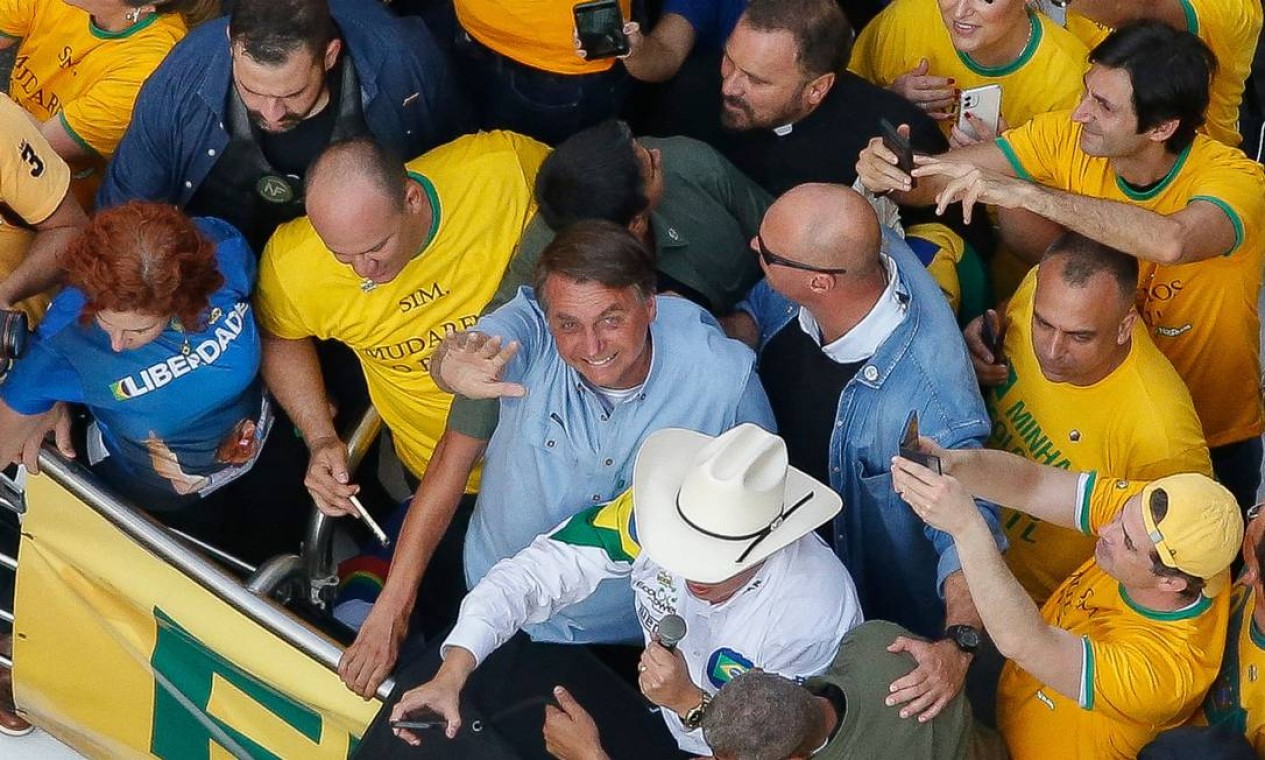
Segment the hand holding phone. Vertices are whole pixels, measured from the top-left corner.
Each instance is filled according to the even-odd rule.
[[[993,357],[993,364],[1000,365],[1005,363],[1003,351],[1006,326],[1001,316],[995,310],[989,309],[983,314],[981,326],[981,338]]]
[[[957,128],[976,140],[985,140],[997,136],[1000,120],[1000,110],[1002,90],[1000,85],[993,84],[962,90],[958,104]],[[992,134],[979,134],[968,118],[968,114],[978,120]]]
[[[941,462],[938,456],[922,452],[918,447],[919,431],[917,410],[911,410],[906,420],[898,451],[900,456],[928,468],[938,475],[942,474]]]
[[[915,188],[917,184],[917,178],[913,177],[912,172],[914,168],[913,151],[912,144],[907,136],[899,132],[897,128],[884,118],[879,123],[882,131],[883,145],[897,157],[897,166],[901,171],[910,176],[910,189]]]
[[[586,60],[595,60],[620,56],[628,53],[630,49],[627,37],[623,31],[625,21],[618,0],[593,0],[576,4],[573,8],[576,32]]]
[[[390,724],[392,728],[416,730],[444,730],[447,725],[446,719],[439,713],[427,707],[422,708],[414,711],[404,719],[392,720]]]

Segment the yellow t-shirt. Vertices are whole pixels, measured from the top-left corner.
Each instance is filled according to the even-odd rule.
[[[279,227],[262,253],[255,309],[262,327],[280,337],[294,340],[311,336],[341,341],[357,353],[365,375],[371,399],[392,433],[402,462],[420,478],[443,431],[452,396],[440,390],[429,374],[429,359],[449,327],[459,330],[471,327],[496,290],[521,235],[536,210],[532,192],[536,174],[549,149],[542,144],[511,132],[495,131],[461,137],[408,163],[409,175],[425,189],[435,214],[430,240],[394,280],[366,291],[352,268],[337,261],[304,216]],[[478,475],[473,475],[468,487],[475,490]]]
[[[1010,301],[1004,350],[1010,371],[1007,382],[984,394],[993,424],[989,446],[1063,469],[1107,472],[1134,479],[1150,480],[1180,472],[1196,472],[1212,476],[1209,455],[1189,392],[1172,365],[1153,345],[1141,320],[1135,321],[1130,352],[1121,365],[1099,382],[1085,387],[1047,380],[1042,374],[1032,343],[1033,302],[1036,285],[1036,268],[1030,271]],[[1016,510],[1003,509],[1003,525],[1011,546],[1005,556],[1012,572],[1038,604],[1043,604],[1056,587],[1093,555],[1094,539],[1078,532],[1045,522]]]
[[[906,231],[906,242],[924,264],[948,301],[955,315],[959,313],[962,297],[962,290],[957,268],[965,253],[965,240],[950,228],[937,222],[910,225]],[[926,260],[930,253],[930,261]]]
[[[59,117],[69,134],[84,147],[107,160],[112,155],[127,128],[139,89],[176,43],[185,36],[186,28],[180,14],[151,14],[125,31],[110,33],[96,27],[88,13],[58,0],[0,0],[0,34],[21,40],[9,85],[9,95],[40,122]]]
[[[858,37],[849,66],[854,73],[882,87],[887,87],[900,76],[916,66],[923,57],[928,58],[930,75],[954,78],[956,88],[963,90],[984,85],[999,84],[1002,89],[1001,114],[1009,125],[1022,124],[1036,114],[1075,107],[1082,92],[1082,76],[1087,67],[1087,48],[1070,33],[1042,14],[1030,10],[1031,40],[1014,63],[1003,67],[985,67],[955,49],[940,16],[936,0],[895,0],[867,25]],[[941,128],[947,137],[955,120],[940,121]]]
[[[1216,140],[1233,147],[1239,146],[1242,140],[1237,127],[1246,79],[1249,74],[1262,26],[1263,16],[1261,3],[1239,0],[1179,0],[1186,18],[1186,30],[1195,34],[1213,50],[1219,65],[1211,81],[1210,100],[1204,131]],[[1112,30],[1077,13],[1073,4],[1067,12],[1067,30],[1079,38],[1091,49],[1103,40]]]
[[[1043,684],[1011,662],[1005,663],[998,689],[998,727],[1005,738],[1013,760],[1050,760],[1054,758],[1131,758],[1158,733],[1184,723],[1200,703],[1216,675],[1225,645],[1230,595],[1224,592],[1214,599],[1203,597],[1182,610],[1167,612],[1150,611],[1129,598],[1122,586],[1091,559],[1060,585],[1040,611],[1045,621],[1082,638],[1081,690],[1078,699],[1070,699]],[[1101,478],[1087,472],[1080,480],[1077,521],[1085,533],[1094,533],[1111,520],[1147,483]]]
[[[1201,710],[1196,712],[1191,721],[1193,725],[1226,725],[1244,734],[1258,756],[1265,757],[1265,679],[1265,634],[1256,626],[1253,616],[1257,601],[1251,589],[1245,586],[1235,586],[1232,598],[1227,644],[1220,672],[1208,693]]]
[[[1065,111],[1039,116],[997,140],[1018,176],[1069,192],[1133,204],[1167,216],[1199,200],[1218,206],[1234,224],[1238,241],[1232,250],[1218,257],[1178,266],[1141,262],[1138,305],[1154,341],[1187,383],[1210,448],[1241,441],[1261,434],[1265,426],[1259,389],[1259,321],[1257,298],[1265,252],[1265,171],[1242,153],[1200,134],[1182,153],[1166,177],[1144,193],[1131,188],[1116,176],[1108,159],[1088,155],[1079,148],[1080,128]]]
[[[475,40],[490,49],[521,64],[545,71],[570,75],[590,74],[605,71],[614,66],[615,58],[610,58],[589,62],[577,56],[573,38],[575,25],[572,0],[516,0],[510,3],[503,0],[454,0],[454,7],[461,26]],[[618,0],[624,20],[630,19],[630,0]]]
[[[9,275],[23,261],[31,239],[31,233],[13,222],[36,226],[55,212],[67,195],[70,182],[70,168],[52,149],[23,109],[6,96],[0,94],[0,135],[4,136],[0,149],[0,202],[6,211],[0,214],[0,281]],[[42,317],[48,301],[47,296],[38,296],[16,305],[35,323]]]

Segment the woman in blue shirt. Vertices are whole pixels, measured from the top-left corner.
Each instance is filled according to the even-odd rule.
[[[29,351],[0,388],[0,461],[11,461],[24,441],[44,430],[62,402],[86,404],[93,417],[87,440],[87,462],[112,488],[164,521],[252,562],[296,547],[309,506],[302,485],[305,454],[286,425],[273,425],[273,408],[259,377],[260,344],[250,302],[256,259],[236,229],[216,218],[190,219],[166,204],[133,202],[98,214],[66,252],[64,262],[69,286],[55,297]]]

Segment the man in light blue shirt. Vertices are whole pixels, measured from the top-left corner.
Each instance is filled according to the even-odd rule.
[[[583,509],[613,499],[630,486],[634,456],[646,436],[665,427],[682,427],[714,436],[746,421],[774,431],[773,414],[754,368],[755,354],[747,347],[726,337],[709,313],[683,298],[654,295],[656,275],[653,257],[625,227],[603,221],[582,221],[562,230],[542,253],[532,288],[522,288],[512,301],[480,320],[474,332],[448,337],[434,355],[429,369],[441,387],[470,398],[500,398],[500,421],[488,442],[449,429],[441,440],[405,522],[384,590],[347,657],[344,679],[356,692],[376,685],[394,661],[425,565],[452,517],[467,475],[487,447],[480,491],[465,543],[466,580],[471,587],[498,561],[512,556],[538,536]],[[627,582],[602,584],[591,598],[525,630],[537,641],[576,643],[638,642],[641,638]]]

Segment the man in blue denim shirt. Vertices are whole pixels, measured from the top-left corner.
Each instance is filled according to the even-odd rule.
[[[275,226],[303,215],[303,181],[307,166],[331,141],[369,133],[404,161],[465,133],[471,118],[445,58],[420,19],[394,17],[380,2],[361,0],[238,0],[230,16],[206,22],[175,47],[139,93],[131,122],[98,193],[98,205],[103,208],[136,199],[170,202],[195,214],[221,217],[242,231],[258,255]]]
[[[586,219],[563,229],[540,255],[533,288],[522,288],[513,300],[480,320],[474,332],[448,337],[431,359],[430,372],[441,388],[472,398],[500,398],[499,423],[487,442],[449,427],[440,440],[404,524],[384,589],[352,649],[356,662],[347,679],[359,694],[370,693],[393,663],[415,594],[436,546],[452,520],[469,473],[487,449],[478,498],[466,537],[464,558],[467,584],[473,587],[497,561],[508,558],[576,512],[615,498],[631,485],[634,456],[646,436],[665,427],[681,427],[715,436],[744,421],[774,430],[773,414],[754,368],[755,356],[745,345],[727,338],[709,313],[682,297],[655,296],[656,273],[653,257],[626,226]],[[641,636],[628,583],[606,581],[591,598],[525,630],[537,641],[576,643],[635,642]]]
[[[934,717],[961,688],[968,663],[979,641],[980,619],[965,584],[952,538],[920,522],[892,489],[890,471],[908,413],[916,409],[922,434],[958,447],[981,446],[991,428],[956,321],[933,279],[901,239],[881,229],[873,209],[858,193],[839,185],[812,184],[791,189],[771,206],[753,243],[766,277],[739,306],[740,314],[726,321],[731,333],[758,347],[760,372],[793,465],[830,484],[843,496],[845,507],[833,524],[831,539],[840,558],[853,574],[866,617],[895,621],[934,643],[901,637],[893,647],[910,652],[920,664],[914,672],[894,683],[888,704],[906,703],[901,716]],[[978,502],[1001,548],[1005,546],[995,505]]]

